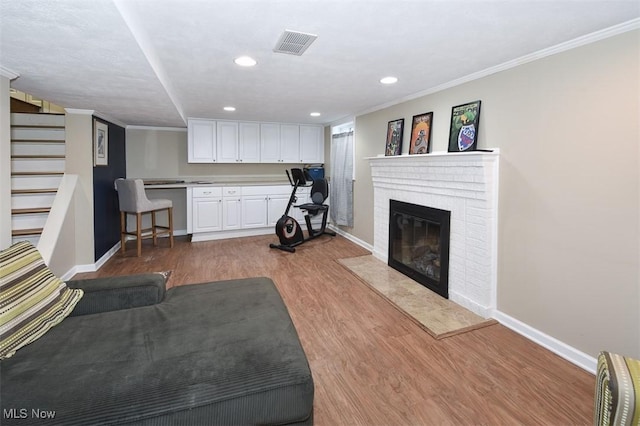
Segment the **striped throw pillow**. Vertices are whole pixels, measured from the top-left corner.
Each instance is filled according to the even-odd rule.
[[[70,289],[48,269],[36,248],[29,241],[22,241],[0,252],[0,359],[10,358],[19,349],[35,341],[53,327],[61,322],[73,309],[83,294],[82,290]]]

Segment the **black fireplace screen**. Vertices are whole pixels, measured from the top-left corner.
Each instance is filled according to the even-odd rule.
[[[428,288],[448,299],[449,232],[450,228],[450,212],[419,205],[390,200],[389,247],[388,264]]]

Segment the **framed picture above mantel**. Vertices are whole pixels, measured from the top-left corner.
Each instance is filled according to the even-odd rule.
[[[477,101],[472,102],[452,107],[448,152],[463,152],[477,150],[477,143],[480,115],[481,100]]]
[[[386,139],[385,156],[396,156],[401,154],[403,137],[403,133],[404,119],[396,119],[388,122],[387,137]]]
[[[409,154],[425,154],[431,152],[431,135],[433,112],[426,113],[413,116],[412,123],[411,137],[409,150]]]

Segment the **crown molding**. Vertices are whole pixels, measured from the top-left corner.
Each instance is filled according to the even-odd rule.
[[[367,114],[438,92],[464,84],[493,74],[517,67],[524,64],[586,45],[627,32],[640,29],[640,17],[587,35],[585,35],[559,44],[515,59],[442,84],[377,106],[371,107],[354,115],[359,116]]]
[[[93,114],[96,117],[108,122],[116,125],[120,127],[125,128],[127,127],[127,124],[120,121],[100,112],[94,111]]]
[[[93,115],[95,111],[94,110],[80,109],[68,108],[64,108],[66,113],[70,114],[85,115]]]
[[[187,128],[185,127],[165,127],[155,126],[133,125],[127,125],[126,128],[128,130],[146,130],[163,131],[186,132],[187,132]]]
[[[20,74],[3,66],[0,65],[0,76],[8,78],[9,80],[13,80],[19,77],[21,75]]]

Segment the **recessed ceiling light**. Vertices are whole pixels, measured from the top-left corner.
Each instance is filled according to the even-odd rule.
[[[380,83],[385,84],[393,84],[397,82],[398,80],[398,78],[397,77],[389,76],[387,77],[385,77],[380,80]]]
[[[225,106],[223,109],[226,111],[232,112],[236,110],[236,108],[232,106]]]
[[[312,112],[311,111],[310,116],[314,117],[318,117],[322,114],[318,112]]]
[[[241,56],[233,60],[235,63],[240,66],[247,67],[255,66],[258,62],[256,60],[248,56]]]

